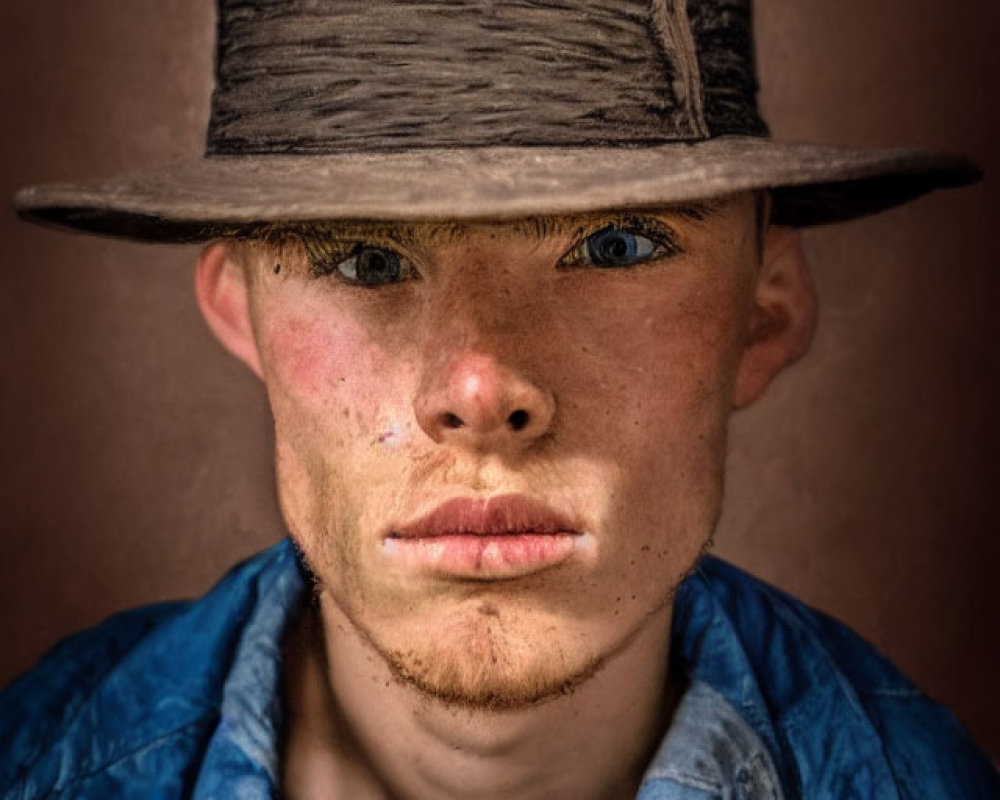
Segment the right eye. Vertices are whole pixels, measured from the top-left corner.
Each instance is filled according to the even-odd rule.
[[[654,218],[638,218],[614,223],[592,233],[577,243],[560,261],[561,267],[593,267],[605,269],[618,269],[638,266],[676,255],[681,252],[675,240],[672,230]]]
[[[345,258],[342,253],[337,256],[314,260],[314,271],[320,275],[336,275],[347,283],[359,286],[374,287],[403,282],[412,270],[398,253],[391,249],[364,244],[356,244]]]

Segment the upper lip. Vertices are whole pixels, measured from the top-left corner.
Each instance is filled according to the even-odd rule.
[[[455,498],[444,502],[425,514],[405,523],[391,526],[386,538],[421,538],[460,534],[473,535],[496,535],[578,533],[571,521],[545,504],[524,495],[512,494],[481,498]]]

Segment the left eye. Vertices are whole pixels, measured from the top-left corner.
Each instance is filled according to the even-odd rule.
[[[322,265],[322,273],[329,274],[335,272],[348,283],[363,286],[378,286],[401,282],[406,278],[404,265],[399,254],[390,249],[358,244],[349,255],[333,264],[331,260]]]
[[[670,254],[670,250],[652,239],[631,230],[611,225],[591,234],[581,241],[563,260],[564,266],[592,266],[604,268],[628,267]]]

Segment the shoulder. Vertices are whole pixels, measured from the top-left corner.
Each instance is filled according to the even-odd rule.
[[[799,785],[805,797],[867,796],[894,797],[955,796],[991,798],[1000,795],[997,773],[952,714],[920,691],[884,655],[840,622],[717,558],[705,557],[678,592],[674,637],[684,669],[718,689],[755,727],[776,754],[786,781]]]
[[[102,775],[101,787],[122,779],[130,784],[139,770],[156,776],[160,791],[173,783],[176,795],[184,793],[185,770],[216,724],[222,691],[246,621],[260,605],[259,599],[285,562],[295,559],[285,542],[235,567],[209,594],[197,601],[159,604],[121,613],[56,645],[38,664],[0,693],[0,797],[59,796],[83,791],[80,782]]]

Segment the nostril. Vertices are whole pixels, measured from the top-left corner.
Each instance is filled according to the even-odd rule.
[[[517,409],[509,415],[508,422],[511,428],[515,431],[519,431],[525,428],[530,420],[530,416],[528,412],[522,409]]]
[[[455,414],[449,412],[443,415],[443,423],[445,427],[452,429],[457,429],[464,426],[463,420]]]

